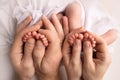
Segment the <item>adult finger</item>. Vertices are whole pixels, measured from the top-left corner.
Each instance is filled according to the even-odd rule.
[[[45,16],[43,15],[41,18],[43,22],[44,27],[47,29],[51,30],[55,30],[54,26],[52,24],[49,19]]]
[[[68,18],[65,16],[63,16],[62,21],[63,29],[65,37],[69,32],[69,31]]]
[[[97,59],[99,59],[103,61],[105,61],[109,59],[108,55],[109,57],[107,46],[107,44],[103,38],[95,34],[91,33],[95,39],[96,43],[95,50],[96,48],[96,55]]]
[[[71,49],[70,45],[67,40],[66,38],[65,41],[64,41],[62,50],[63,58],[65,64],[69,64],[70,60],[70,54],[71,56],[70,52],[71,54]]]
[[[45,35],[47,38],[49,42],[54,41],[54,40],[51,36],[51,32],[49,30],[43,29],[39,29],[38,32]]]
[[[23,43],[22,39],[25,34],[32,31],[36,31],[40,29],[40,24],[42,27],[42,22],[40,22],[39,26],[38,24],[33,27],[28,27],[22,30],[21,31],[21,32],[16,35],[12,46],[10,55],[11,59],[13,62],[13,63],[17,62],[17,64],[20,64],[21,60],[23,56]],[[21,26],[20,25],[20,27],[21,27]]]
[[[39,21],[39,22],[30,27],[27,27],[22,31],[21,32],[19,35],[21,37],[23,37],[25,34],[29,32],[38,31],[42,25],[42,21]]]
[[[83,51],[84,55],[83,53],[84,59],[84,64],[90,64],[91,63],[92,65],[93,61],[93,51],[92,46],[90,42],[91,41],[86,40],[84,41],[83,42]]]
[[[30,39],[29,38],[25,44],[24,51],[24,57],[23,58],[25,62],[28,62],[32,60],[32,55],[35,44],[35,39],[31,38]]]
[[[29,32],[36,31],[37,31],[41,28],[39,27],[42,26],[42,21],[38,21],[40,22],[32,27],[28,27],[22,30],[21,31],[20,33],[16,35],[13,43],[14,43],[13,46],[13,47],[17,49],[14,49],[14,52],[16,52],[16,50],[21,51],[22,49],[21,48],[23,44],[23,43],[22,39],[25,34]]]
[[[94,37],[94,38],[96,42],[95,51],[96,49],[96,59],[93,60],[100,60],[106,63],[110,63],[111,59],[111,57],[109,53],[107,48],[107,44],[103,38],[93,33],[90,34]]]
[[[59,20],[60,22],[63,16],[63,14],[62,13],[58,13],[57,16],[57,17]]]
[[[35,24],[30,27],[39,26],[40,26],[40,29],[43,25],[43,24],[41,20],[40,18]]]
[[[104,39],[94,33],[88,32],[89,34],[93,36],[96,42],[96,47],[95,48],[98,52],[105,53],[106,52],[106,48],[104,48],[108,46],[107,45]]]
[[[23,47],[23,44],[22,39],[15,39],[11,48],[10,55],[11,62],[13,63],[13,66],[19,66],[21,62],[23,55],[23,49],[22,51]]]
[[[36,42],[33,54],[34,63],[40,65],[44,56],[45,52],[45,47],[41,41],[40,40],[36,40],[38,41]]]
[[[17,50],[19,47],[16,46],[12,46],[11,51],[10,51],[10,59],[13,66],[19,66],[21,62],[21,59],[22,59],[23,55],[22,51],[19,50],[17,51]],[[20,46],[21,47],[21,46]],[[16,47],[16,48],[15,48]],[[16,49],[16,50],[15,50]]]
[[[82,44],[80,39],[76,39],[73,45],[72,50],[72,58],[71,58],[74,63],[79,64],[80,62],[81,57],[79,56],[81,56],[81,52]]]
[[[51,19],[54,26],[60,38],[63,38],[64,37],[64,33],[62,27],[62,26],[55,13],[54,15],[53,13],[52,18],[53,19]]]
[[[28,16],[24,21],[20,23],[17,29],[17,33],[18,32],[22,30],[29,25],[32,20],[32,16]]]

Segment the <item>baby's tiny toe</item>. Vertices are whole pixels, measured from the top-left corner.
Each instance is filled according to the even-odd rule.
[[[40,35],[38,34],[36,34],[35,38],[38,39],[40,38]]]
[[[94,41],[94,44],[96,44],[96,41]]]
[[[45,38],[45,35],[41,35],[40,37],[41,39]]]
[[[78,38],[82,40],[83,39],[83,35],[81,33],[80,35],[79,33]]]
[[[31,32],[28,32],[27,35],[30,36],[31,36]]]
[[[74,35],[77,39],[79,35],[80,34],[76,33]]]
[[[92,45],[93,49],[96,45],[94,44]]]
[[[46,38],[42,38],[43,43],[44,41],[48,41],[47,40]]]
[[[27,39],[24,35],[23,39],[26,39],[27,41]]]
[[[86,38],[88,38],[89,34],[87,33],[85,33],[84,36]]]
[[[25,37],[28,38],[29,37],[26,33]]]
[[[48,47],[46,46],[48,46],[48,41],[43,41],[44,46]]]
[[[96,41],[92,41],[92,46],[95,47],[96,45]]]
[[[93,36],[89,35],[89,38],[92,39],[92,37]]]
[[[91,40],[94,41],[95,40],[92,36]]]
[[[74,34],[70,36],[73,37],[71,38],[75,39],[75,35]]]
[[[36,36],[37,34],[36,30],[35,32],[34,30],[32,33],[32,36]]]
[[[23,38],[23,42],[26,42],[28,40],[24,39]]]
[[[49,45],[47,43],[43,45],[46,47]]]

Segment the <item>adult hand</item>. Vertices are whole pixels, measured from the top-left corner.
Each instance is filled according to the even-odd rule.
[[[32,56],[32,52],[34,47],[35,40],[31,38],[31,39],[28,40],[25,44],[25,46],[23,46],[23,42],[22,39],[25,34],[32,31],[36,31],[40,29],[42,23],[40,22],[42,21],[38,21],[35,25],[31,26],[28,26],[31,21],[32,21],[32,17],[31,16],[27,18],[18,26],[15,35],[16,33],[15,38],[11,49],[10,56],[11,62],[15,71],[17,74],[20,80],[30,80],[33,76],[35,72],[33,62]]]
[[[85,29],[81,28],[79,29],[77,29],[69,33],[65,39],[62,50],[63,56],[63,60],[67,74],[68,80],[79,80],[81,78],[82,74],[82,62],[81,58],[82,46],[83,34],[81,34],[85,32]],[[74,35],[76,34],[79,36],[75,37],[77,36],[74,36],[75,40],[74,38],[73,43],[71,46],[70,42],[70,38]]]
[[[96,43],[96,47],[95,48],[96,52],[94,53],[91,45],[90,41],[86,40],[87,41],[83,41],[83,53],[84,51],[83,58],[83,62],[84,60],[83,65],[83,76],[84,80],[102,80],[103,77],[105,73],[111,62],[111,58],[109,54],[107,49],[107,45],[104,40],[100,37],[94,34],[90,34],[95,38]],[[93,53],[94,54],[94,58],[93,55]]]
[[[44,35],[45,35],[48,40],[48,46],[45,50],[45,48],[42,43],[38,40],[36,43],[36,45],[34,49],[33,55],[35,67],[38,78],[38,79],[43,80],[57,80],[59,79],[59,75],[58,75],[60,63],[61,63],[62,55],[61,51],[62,41],[64,37],[64,33],[61,25],[58,19],[55,14],[53,14],[51,20],[53,22],[49,22],[51,21],[49,20],[44,16],[42,16],[43,26],[44,24],[45,29],[40,29],[38,32]]]

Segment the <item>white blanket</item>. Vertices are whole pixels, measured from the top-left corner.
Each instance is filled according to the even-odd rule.
[[[61,2],[59,0],[54,2],[54,0],[52,0],[44,1],[46,0],[42,1],[44,0],[38,1],[40,0],[32,1],[28,0],[24,1],[25,0],[21,0],[17,1],[17,4],[15,8],[14,9],[13,13],[13,17],[17,19],[17,24],[19,24],[29,16],[32,15],[33,19],[33,21],[29,24],[31,25],[35,24],[41,17],[43,15],[47,16],[49,19],[52,13],[53,15],[53,13],[58,14],[59,12],[63,12],[68,4],[73,3],[71,2],[76,2],[80,4],[82,8],[82,24],[84,24],[85,15],[83,7],[81,4],[82,3],[78,0],[65,0]]]
[[[52,14],[50,13],[58,13],[59,11],[63,11],[67,5],[67,4],[71,2],[73,0],[0,0],[0,53],[0,80],[12,80],[12,69],[10,63],[9,57],[8,57],[11,44],[12,44],[13,37],[14,35],[15,29],[19,23],[29,15],[32,14],[33,18],[34,16],[34,20],[31,24],[31,25],[35,23],[39,18],[42,14],[47,15],[48,17]],[[85,10],[85,16],[86,16],[84,21],[85,21],[84,25],[86,28],[87,29],[100,35],[104,33],[108,30],[114,27],[115,26],[114,24],[108,15],[105,10],[103,10],[101,6],[99,4],[98,0],[81,0],[82,3]],[[20,11],[22,13],[16,13]],[[18,19],[18,24],[17,22]],[[16,7],[17,6],[19,7]],[[17,10],[19,11],[16,11]],[[20,15],[17,15],[18,14]],[[23,14],[25,15],[22,15]]]

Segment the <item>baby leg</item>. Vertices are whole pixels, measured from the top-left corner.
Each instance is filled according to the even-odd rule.
[[[79,28],[82,26],[82,16],[81,18],[82,14],[82,10],[81,5],[76,2],[75,2],[73,3],[72,3],[69,5],[68,6],[66,9],[65,14],[68,18],[69,26],[71,32],[73,30]]]

